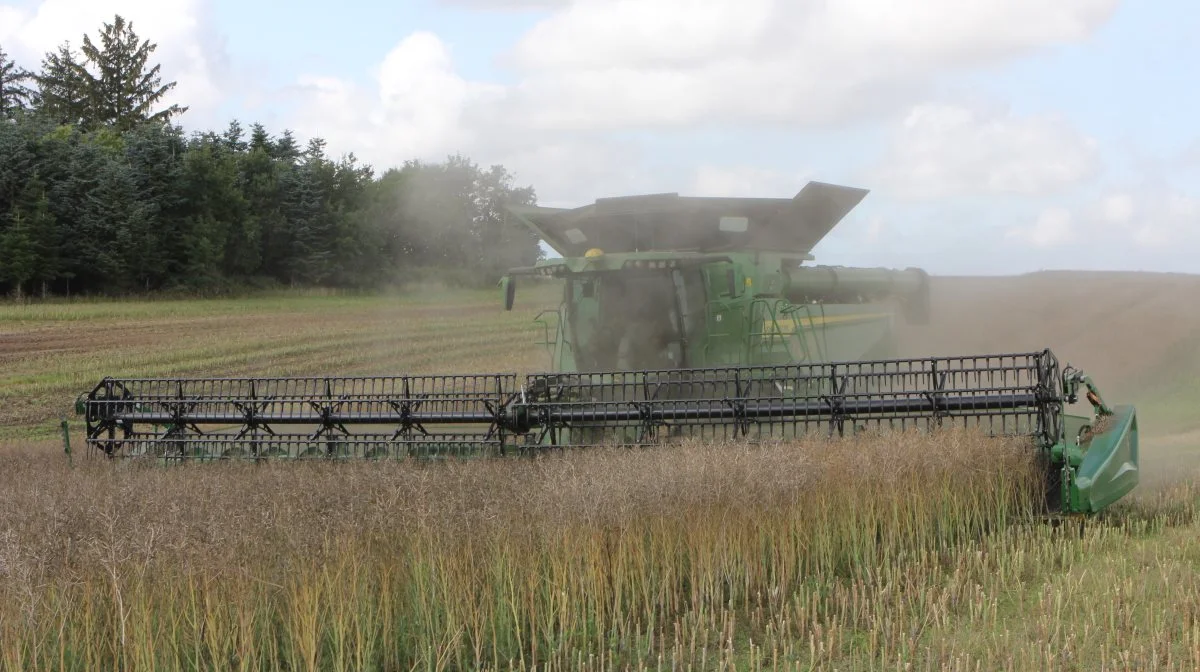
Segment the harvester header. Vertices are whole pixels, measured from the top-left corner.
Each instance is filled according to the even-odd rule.
[[[196,379],[105,378],[79,401],[91,448],[111,457],[146,457],[160,460],[437,457],[536,453],[545,449],[605,445],[647,446],[689,438],[720,441],[772,441],[917,427],[971,426],[996,436],[1024,437],[1048,473],[1047,505],[1052,511],[1096,512],[1131,491],[1138,479],[1138,426],[1133,406],[1109,406],[1090,377],[1070,366],[1061,369],[1052,351],[900,358],[893,329],[898,319],[922,324],[930,319],[930,280],[925,270],[810,265],[812,249],[867,195],[867,190],[811,181],[791,199],[682,197],[672,193],[607,198],[579,208],[514,207],[510,210],[562,256],[511,270],[501,280],[505,310],[513,310],[519,279],[533,276],[561,285],[559,305],[536,315],[549,365],[544,372],[522,376],[506,372],[423,376]],[[1093,410],[1088,416],[1068,413],[1081,391]]]

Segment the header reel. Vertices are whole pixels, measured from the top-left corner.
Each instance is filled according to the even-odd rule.
[[[1028,437],[1032,449],[1045,456],[1054,486],[1048,500],[1054,510],[1096,512],[1132,489],[1137,481],[1137,422],[1132,407],[1107,407],[1089,378],[1070,366],[1060,372],[1057,358],[1049,350],[1031,353],[780,365],[586,373],[580,372],[536,374],[522,379],[508,373],[432,376],[188,379],[105,379],[77,403],[86,423],[90,451],[114,458],[137,458],[167,461],[250,459],[327,459],[486,456],[601,445],[648,446],[681,439],[759,441],[820,436],[843,436],[862,431],[917,428],[932,430],[951,424],[979,428],[990,435]],[[1064,413],[1083,386],[1100,422]]]

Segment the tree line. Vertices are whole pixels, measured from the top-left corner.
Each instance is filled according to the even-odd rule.
[[[351,154],[332,158],[320,137],[301,143],[289,129],[273,134],[258,123],[245,127],[235,119],[224,130],[187,133],[175,122],[188,108],[160,103],[176,83],[162,83],[160,66],[149,64],[156,45],[137,36],[131,24],[118,15],[100,29],[97,41],[85,35],[79,53],[66,43],[44,56],[38,73],[19,68],[0,45],[0,291],[10,294],[118,294],[172,290],[202,292],[271,285],[368,288],[433,274],[456,283],[493,284],[506,267],[532,264],[541,254],[535,235],[504,216],[505,204],[535,204],[533,187],[518,187],[503,165],[484,168],[459,154],[437,164],[413,160],[378,174]]]

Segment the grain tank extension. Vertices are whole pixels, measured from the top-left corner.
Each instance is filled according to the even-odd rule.
[[[501,282],[507,309],[533,277],[558,279],[563,293],[559,308],[538,315],[550,364],[545,372],[349,377],[104,379],[78,401],[91,449],[103,455],[166,461],[450,457],[539,453],[547,449],[608,445],[649,446],[682,439],[760,441],[954,425],[980,428],[989,435],[1024,437],[1048,470],[1047,508],[1053,512],[1096,513],[1130,492],[1138,482],[1138,423],[1133,406],[1110,406],[1086,372],[1060,363],[1051,351],[898,358],[892,332],[897,319],[921,324],[930,319],[930,282],[925,271],[812,265],[811,251],[867,194],[863,189],[811,182],[792,199],[692,198],[669,194],[601,199],[580,209],[516,208],[510,210],[562,256],[510,271]],[[1088,411],[1073,414],[1069,406],[1083,401]]]

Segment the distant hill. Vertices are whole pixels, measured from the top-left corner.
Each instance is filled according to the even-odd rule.
[[[1200,275],[1099,272],[1043,272],[1007,277],[934,277],[933,282],[933,323],[926,327],[902,327],[902,350],[912,355],[1018,351],[1050,347],[1060,358],[1093,373],[1104,388],[1127,393],[1147,393],[1200,377]]]
[[[903,354],[913,356],[1033,351],[1049,347],[1064,365],[1070,363],[1092,374],[1110,403],[1133,403],[1138,407],[1142,433],[1147,438],[1144,454],[1148,477],[1161,478],[1168,470],[1161,457],[1170,455],[1169,465],[1200,468],[1200,275],[1114,272],[1042,272],[1008,277],[934,277],[932,286],[933,323],[922,327],[900,326]]]

